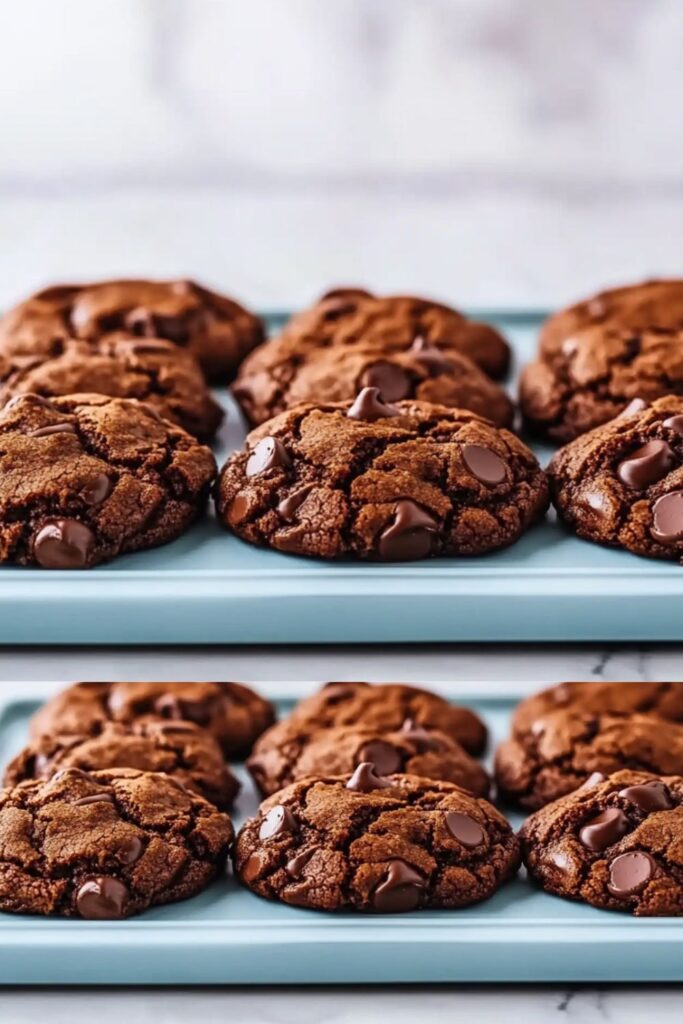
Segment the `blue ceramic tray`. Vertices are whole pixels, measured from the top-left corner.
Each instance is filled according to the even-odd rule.
[[[54,572],[12,567],[0,568],[0,644],[171,644],[561,641],[674,641],[682,639],[683,572],[677,564],[655,562],[592,545],[570,536],[550,517],[510,549],[479,558],[438,560],[395,565],[318,562],[251,547],[224,532],[211,517],[170,546],[123,557],[111,564],[85,572]],[[497,324],[513,343],[517,366],[532,356],[541,313],[497,313],[482,311],[477,315]],[[216,450],[219,461],[243,441],[244,433],[237,411],[225,397],[230,414]],[[547,461],[548,450],[538,449],[542,461]]]
[[[197,898],[155,910],[128,921],[111,923],[44,919],[0,914],[0,984],[268,984],[472,982],[667,982],[683,980],[683,921],[675,919],[638,920],[564,901],[540,892],[521,877],[480,906],[462,910],[386,916],[332,915],[297,909],[260,900],[226,877]],[[25,741],[27,716],[37,707],[32,701],[7,704],[0,716],[0,763],[4,763]],[[458,699],[474,707],[490,724],[494,743],[504,736],[516,695],[469,700],[461,685]],[[238,823],[258,806],[253,790],[247,784],[235,816]],[[291,702],[284,700],[279,710],[285,714]]]

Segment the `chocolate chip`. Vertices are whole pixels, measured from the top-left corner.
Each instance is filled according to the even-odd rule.
[[[181,698],[172,692],[160,696],[154,702],[154,711],[162,717],[174,720],[186,720],[201,726],[205,726],[209,724],[211,716],[210,708],[205,701],[193,701],[187,698]]]
[[[360,387],[373,387],[378,389],[385,400],[389,402],[406,398],[411,392],[412,388],[411,379],[405,370],[399,365],[386,361],[378,361],[365,369],[360,378]]]
[[[638,490],[645,489],[665,477],[677,463],[676,455],[665,441],[656,439],[645,443],[634,451],[625,459],[620,462],[617,468],[617,475],[624,484],[630,488]]]
[[[426,878],[402,860],[397,859],[389,862],[387,874],[382,882],[378,884],[373,893],[372,905],[375,910],[382,913],[390,913],[403,912],[415,909],[419,904],[421,892],[426,886]]]
[[[378,387],[364,387],[359,393],[353,403],[347,411],[346,416],[353,419],[369,422],[373,422],[379,419],[396,417],[402,414],[399,409],[384,402]]]
[[[424,753],[441,749],[442,745],[430,732],[419,725],[411,718],[406,718],[401,727],[401,731],[411,742],[419,753]]]
[[[648,403],[642,399],[636,397],[614,418],[621,419],[641,412],[648,408]]]
[[[228,520],[231,525],[239,524],[244,519],[248,512],[249,508],[249,501],[247,497],[241,494],[237,494],[230,504],[228,512]]]
[[[95,876],[85,880],[78,890],[76,897],[76,908],[82,918],[95,920],[106,919],[119,919],[123,917],[129,897],[129,892],[126,886],[117,879],[109,876]]]
[[[379,553],[382,559],[387,561],[420,559],[430,556],[439,524],[436,519],[413,501],[406,499],[397,502],[391,523],[381,532],[379,540]]]
[[[363,762],[358,765],[353,774],[346,784],[346,789],[358,792],[366,793],[374,790],[392,788],[392,782],[378,774],[374,764],[370,762]]]
[[[423,336],[417,336],[414,340],[409,350],[412,355],[433,375],[437,375],[449,371],[453,368],[453,364],[439,348],[430,344]]]
[[[42,396],[32,392],[15,395],[5,404],[4,409],[9,410],[26,401],[33,404],[56,411],[55,406]]]
[[[482,484],[494,486],[500,483],[506,479],[506,464],[496,453],[485,447],[477,444],[464,444],[462,451],[463,460],[468,469]]]
[[[591,774],[578,789],[583,790],[594,788],[606,780],[606,776],[602,773],[597,771]]]
[[[249,456],[246,466],[246,477],[252,477],[273,468],[285,468],[291,465],[291,460],[282,442],[277,438],[269,436],[259,441]]]
[[[47,569],[79,569],[87,566],[95,546],[95,535],[89,527],[75,519],[56,519],[45,522],[36,534],[33,545],[34,557],[40,566]]]
[[[129,866],[137,862],[142,854],[144,848],[141,840],[137,836],[133,836],[125,840],[119,845],[117,852],[117,856],[120,862],[125,866]]]
[[[111,479],[105,473],[101,473],[93,477],[81,490],[81,498],[90,506],[94,506],[99,504],[105,500],[111,493],[114,485]]]
[[[679,435],[683,435],[683,415],[675,415],[664,420],[662,425],[674,431]]]
[[[579,839],[586,848],[594,852],[600,852],[612,845],[628,833],[631,827],[627,818],[619,808],[608,808],[593,818],[582,827],[579,833]]]
[[[623,896],[635,894],[642,890],[653,874],[656,866],[651,856],[644,851],[634,851],[619,855],[610,865],[608,889],[615,896]]]
[[[74,806],[94,804],[100,802],[105,802],[113,805],[114,803],[112,796],[106,793],[96,794],[83,797],[74,802]]]
[[[313,483],[302,487],[281,501],[278,505],[278,512],[285,520],[290,521],[294,518],[297,511],[313,488]]]
[[[60,433],[68,433],[73,435],[78,434],[75,427],[72,423],[67,422],[63,423],[52,424],[30,431],[30,436],[37,437],[48,436]]]
[[[473,849],[480,845],[484,839],[484,832],[480,824],[468,814],[457,812],[448,812],[445,816],[446,825],[448,830],[455,839],[468,849]]]
[[[650,532],[654,539],[663,544],[676,544],[683,536],[683,491],[678,490],[669,493],[657,499],[653,507],[653,525]]]
[[[296,830],[297,826],[297,822],[289,808],[283,805],[277,805],[269,810],[263,819],[260,826],[259,833],[259,838],[263,840],[273,838],[286,832],[292,832]]]
[[[92,776],[87,772],[82,769],[75,767],[70,767],[61,769],[54,774],[52,781],[58,781],[68,777],[75,778],[79,778],[90,782],[94,781]]]
[[[388,742],[377,740],[365,744],[361,749],[358,755],[360,762],[372,762],[380,775],[386,775],[400,771],[402,764],[402,758],[400,752]]]
[[[667,786],[662,781],[653,781],[643,784],[631,786],[619,791],[619,796],[632,803],[642,811],[647,813],[661,810],[670,809],[675,805]]]
[[[249,883],[255,880],[258,876],[262,868],[262,859],[258,853],[251,854],[240,870],[240,874],[244,881]]]
[[[300,878],[304,868],[313,855],[315,849],[309,849],[299,853],[289,860],[286,864],[286,870],[290,877],[296,879]]]

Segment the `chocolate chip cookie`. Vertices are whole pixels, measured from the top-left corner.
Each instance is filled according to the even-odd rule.
[[[666,280],[654,280],[606,290],[554,314],[542,326],[540,334],[540,354],[545,357],[554,357],[561,349],[564,341],[582,329],[593,325],[627,331],[651,328],[683,329],[683,279],[670,279]]]
[[[535,456],[517,437],[468,412],[415,401],[385,402],[376,388],[367,387],[352,404],[301,405],[278,416],[248,435],[245,450],[233,454],[221,471],[216,494],[218,513],[223,524],[247,542],[294,554],[330,559],[348,556],[387,562],[436,556],[481,554],[514,543],[547,509],[547,484]]]
[[[543,727],[541,721],[550,713],[560,710],[575,714],[601,715],[611,713],[627,716],[638,714],[647,714],[667,721],[683,723],[683,682],[618,682],[586,681],[582,682],[564,682],[545,689],[525,699],[517,705],[512,718],[512,732],[514,736],[522,737]]]
[[[461,745],[441,731],[427,730],[407,718],[400,729],[387,731],[360,723],[321,729],[312,721],[286,720],[272,727],[264,737],[264,744],[247,759],[247,766],[259,790],[266,796],[274,793],[296,780],[309,776],[327,776],[351,773],[362,762],[371,760],[381,774],[404,773],[451,782],[478,796],[489,796],[490,780],[486,771]]]
[[[57,355],[66,339],[75,338],[93,341],[121,332],[138,337],[163,338],[189,351],[199,362],[208,380],[220,382],[231,377],[244,356],[263,339],[263,326],[256,317],[234,301],[190,281],[113,280],[84,285],[59,285],[42,290],[9,311],[0,321],[0,352],[15,360],[21,356],[33,357]]]
[[[145,402],[166,419],[179,425],[202,441],[211,441],[223,418],[223,411],[212,395],[194,358],[170,342],[154,339],[144,339],[112,336],[95,344],[72,339],[63,342],[58,354],[46,358],[39,355],[32,359],[23,355],[16,360],[0,352],[0,404],[4,404],[15,395],[33,393],[47,398],[72,394],[96,393],[112,397],[137,399]]]
[[[496,753],[495,774],[499,795],[508,802],[534,810],[574,790],[596,772],[605,776],[624,768],[648,771],[666,775],[683,773],[683,725],[662,720],[650,715],[608,713],[596,714],[557,710],[535,720],[533,729],[522,736],[512,738],[500,745]]]
[[[214,736],[226,756],[237,759],[249,752],[255,739],[274,721],[273,706],[250,688],[234,682],[85,682],[76,684],[60,692],[40,708],[30,721],[31,737],[67,734],[98,736],[109,722],[135,723],[141,717],[151,715],[175,721],[189,721],[206,729]]]
[[[631,407],[617,418],[574,440],[556,453],[549,467],[553,501],[562,520],[581,537],[605,545],[624,548],[636,554],[663,559],[680,559],[683,555],[683,397],[668,396],[642,408],[644,403]]]
[[[241,882],[257,895],[301,907],[330,911],[345,909],[389,913],[431,908],[458,908],[486,899],[518,871],[519,843],[508,822],[491,804],[451,784],[403,774],[381,776],[370,761],[359,765],[351,776],[302,779],[264,801],[257,817],[246,822],[235,844],[235,870]]]
[[[281,338],[267,342],[253,353],[243,364],[233,391],[249,424],[255,427],[290,407],[306,402],[322,403],[352,400],[363,386],[377,387],[386,402],[410,398],[471,410],[501,426],[511,426],[515,409],[509,398],[471,359],[454,349],[442,350],[419,335],[405,351],[367,348],[360,341],[356,344],[332,344],[327,347],[303,347],[297,335],[285,334]]]
[[[530,363],[523,371],[520,383],[520,404],[527,426],[556,441],[567,442],[617,416],[635,399],[649,401],[670,394],[683,394],[683,331],[657,329],[623,332],[607,331],[593,326],[578,332],[565,341],[555,357]]]
[[[226,764],[220,747],[209,731],[187,721],[175,721],[149,717],[130,724],[107,722],[97,736],[65,734],[43,735],[31,742],[10,762],[5,771],[4,784],[10,787],[28,779],[47,779],[62,769],[74,767],[88,771],[116,768],[131,768],[143,771],[164,772],[221,809],[229,809],[240,789],[239,783]]]
[[[151,907],[191,897],[206,887],[222,870],[234,833],[229,817],[167,775],[122,768],[89,773],[70,767],[49,779],[28,781],[0,791],[0,910],[13,913],[74,916],[90,919],[121,919]]]
[[[679,916],[683,914],[683,886],[680,851],[683,847],[683,778],[629,770],[614,773],[602,782],[597,779],[531,815],[522,827],[521,834],[524,861],[530,874],[548,892],[603,908],[630,912],[637,916]]]
[[[70,395],[49,400],[33,395],[19,395],[0,410],[0,561],[51,569],[84,569],[127,552],[162,545],[178,537],[203,513],[216,466],[212,452],[180,428],[160,417],[151,407],[133,400],[113,399],[100,395]]]

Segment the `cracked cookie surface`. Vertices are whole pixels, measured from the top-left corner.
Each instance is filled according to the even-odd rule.
[[[546,806],[529,817],[520,831],[524,861],[530,874],[546,891],[605,909],[625,911],[638,916],[681,916],[683,910],[683,778],[627,770],[614,773],[602,782],[593,780],[588,785]]]
[[[264,736],[264,742],[247,761],[247,767],[261,793],[268,795],[303,777],[350,774],[361,762],[372,761],[381,774],[402,773],[451,782],[478,796],[488,796],[491,782],[486,771],[461,745],[441,731],[425,729],[407,718],[400,729],[388,730],[365,725],[360,721],[356,724],[321,729],[313,720],[301,722],[286,720],[273,727]]]
[[[111,399],[101,395],[70,395],[49,400],[31,395],[19,395],[0,410],[0,561],[37,565],[49,569],[84,569],[121,554],[164,544],[178,537],[203,513],[215,470],[213,453],[180,428],[160,417],[153,409],[134,400]]]
[[[457,908],[484,900],[516,873],[519,863],[519,843],[506,819],[491,804],[451,784],[400,774],[380,777],[371,763],[363,763],[352,776],[302,779],[264,801],[258,816],[245,823],[236,840],[234,858],[236,873],[243,884],[260,896],[298,906],[329,911],[347,909],[388,913],[430,908]]]
[[[680,559],[683,554],[683,397],[667,396],[641,408],[642,402],[626,410],[618,417],[569,443],[555,454],[548,468],[553,501],[563,521],[582,538],[613,547],[622,547],[636,554],[663,559]]]
[[[43,705],[30,720],[30,733],[33,738],[55,734],[98,735],[110,721],[128,723],[134,723],[142,717],[151,715],[174,721],[188,721],[210,731],[227,757],[238,758],[249,753],[255,739],[274,722],[274,710],[271,704],[250,688],[233,682],[82,682],[61,691]]]
[[[546,512],[547,480],[532,452],[516,436],[470,413],[421,402],[384,403],[377,389],[367,387],[352,404],[295,407],[268,422],[248,435],[245,449],[232,455],[221,471],[215,494],[219,516],[225,526],[250,543],[269,546],[284,552],[321,558],[353,557],[391,561],[451,555],[477,555],[511,544]]]
[[[53,356],[69,337],[93,341],[121,332],[140,337],[165,339],[186,350],[196,358],[209,381],[222,382],[231,377],[244,356],[263,339],[263,326],[257,318],[233,300],[209,290],[191,281],[112,280],[83,285],[58,285],[42,290],[8,311],[0,321],[0,353],[15,360],[22,357]]]
[[[65,734],[42,735],[28,744],[7,766],[4,777],[4,786],[12,786],[29,779],[48,779],[62,769],[73,767],[88,771],[117,768],[131,768],[142,771],[161,772],[171,776],[222,810],[231,806],[240,788],[239,783],[226,764],[220,747],[209,731],[187,721],[160,719],[149,717],[129,724],[107,722],[97,736]]]
[[[89,773],[72,767],[45,781],[28,781],[0,791],[0,909],[6,912],[83,917],[89,919],[115,919],[127,917],[153,906],[187,898],[204,889],[221,871],[234,835],[230,818],[169,776],[123,768]]]
[[[595,772],[606,776],[622,769],[640,770],[669,775],[683,773],[683,725],[662,720],[650,715],[605,713],[601,714],[559,710],[536,719],[532,730],[521,736],[512,738],[502,743],[496,752],[495,775],[499,795],[508,802],[534,810],[577,789]]]

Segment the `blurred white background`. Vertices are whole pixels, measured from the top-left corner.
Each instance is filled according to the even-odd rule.
[[[115,274],[194,275],[262,307],[301,304],[331,282],[363,282],[380,289],[420,290],[467,305],[553,305],[603,284],[655,273],[680,273],[683,229],[683,3],[679,0],[26,0],[0,0],[0,306],[47,281]]]

